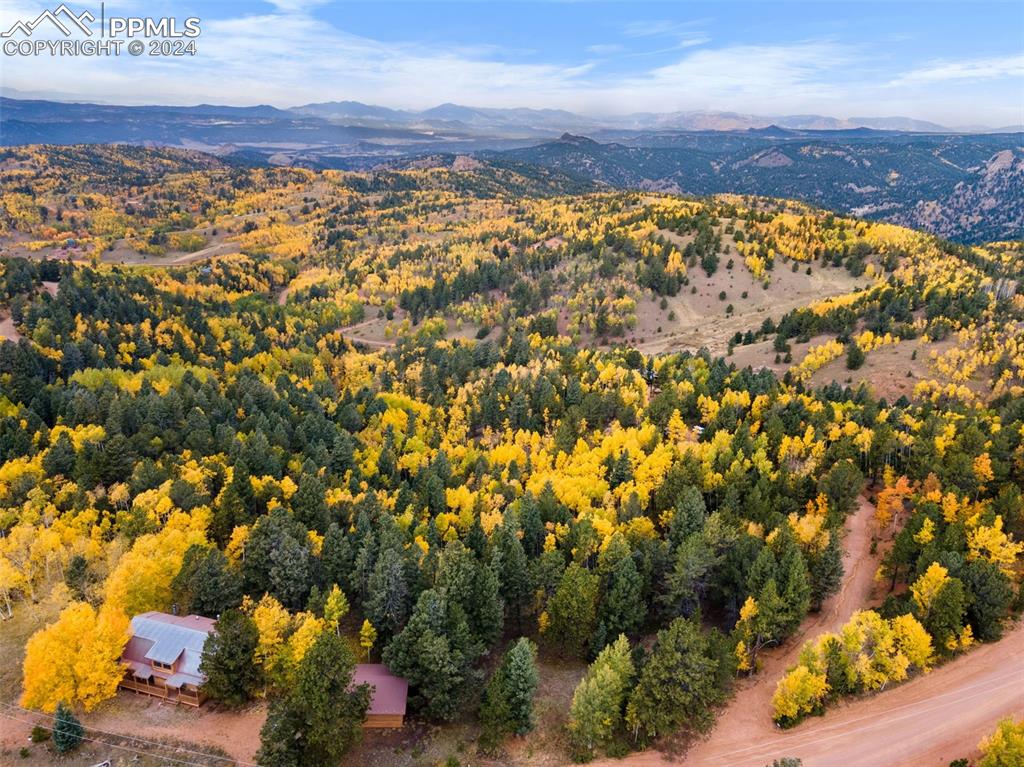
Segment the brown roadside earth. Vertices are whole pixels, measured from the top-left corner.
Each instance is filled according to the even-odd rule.
[[[212,767],[249,767],[259,746],[259,735],[266,713],[265,705],[255,705],[244,711],[218,711],[206,706],[199,710],[124,692],[95,712],[80,715],[88,741],[72,755],[63,759],[61,763],[73,767],[96,764],[104,759],[111,759],[114,763],[159,764],[191,764]],[[8,764],[22,745],[29,746],[30,754],[19,758],[17,762],[29,766],[52,763],[53,755],[48,743],[29,745],[32,726],[37,724],[49,729],[53,719],[40,713],[13,709],[5,704],[0,709],[0,765]]]
[[[749,731],[735,735],[731,743],[715,735],[702,747],[675,761],[657,752],[646,752],[624,760],[632,767],[679,765],[683,767],[764,767],[783,757],[799,757],[804,767],[946,767],[953,759],[977,757],[977,744],[994,729],[997,722],[1006,716],[1024,716],[1024,625],[1016,625],[1001,641],[980,647],[934,671],[885,692],[853,701],[784,733],[771,725],[767,711]]]
[[[800,757],[804,767],[946,767],[951,760],[976,754],[978,742],[1005,716],[1024,714],[1024,625],[1015,626],[1001,641],[981,647],[925,675],[881,693],[852,700],[785,732],[775,726],[771,718],[771,701],[778,679],[796,661],[803,642],[821,633],[839,629],[855,611],[879,602],[874,576],[882,551],[871,552],[874,506],[862,497],[857,512],[848,520],[844,551],[845,578],[841,591],[804,622],[798,634],[782,646],[762,653],[760,672],[742,683],[708,736],[678,756],[651,751],[634,754],[622,760],[608,760],[596,764],[635,767],[764,767],[783,757]]]
[[[809,615],[796,634],[779,647],[762,652],[759,656],[760,668],[755,675],[742,681],[727,708],[717,717],[715,726],[708,739],[695,744],[689,750],[684,764],[726,764],[716,754],[737,744],[767,737],[777,732],[771,718],[771,701],[778,680],[797,660],[802,644],[822,633],[838,631],[854,612],[874,602],[875,575],[881,555],[879,550],[872,552],[875,506],[862,496],[855,511],[847,521],[843,549],[844,578],[839,592],[826,601],[819,612]]]
[[[198,750],[225,753],[240,764],[252,763],[260,742],[260,730],[266,718],[266,706],[260,702],[240,711],[224,709],[208,703],[199,709],[165,702],[142,695],[120,692],[115,704],[107,708],[102,707],[92,714],[83,716],[82,722],[88,728],[117,733],[127,733],[150,740],[173,739],[186,740]]]

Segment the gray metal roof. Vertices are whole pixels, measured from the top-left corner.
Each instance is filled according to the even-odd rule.
[[[134,675],[135,676],[141,679],[150,679],[153,675],[152,669],[149,665],[134,661],[127,661]]]
[[[215,624],[213,620],[196,616],[175,616],[157,612],[148,612],[133,617],[131,621],[131,631],[133,638],[153,642],[144,655],[147,660],[168,664],[178,663],[176,672],[200,678],[199,666],[202,656],[202,650],[208,635],[212,631]]]
[[[181,673],[176,673],[169,677],[165,681],[165,685],[170,688],[179,689],[186,684],[196,684],[196,677],[192,675]]]

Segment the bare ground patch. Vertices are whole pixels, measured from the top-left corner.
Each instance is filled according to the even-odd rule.
[[[637,303],[637,327],[629,335],[630,342],[642,351],[649,353],[706,347],[715,354],[724,354],[734,333],[759,329],[766,318],[777,322],[785,313],[822,299],[851,292],[866,281],[851,276],[845,269],[814,265],[809,276],[803,264],[795,274],[786,264],[778,263],[771,275],[771,283],[767,288],[748,271],[736,254],[725,254],[717,271],[709,278],[699,266],[689,269],[690,286],[684,286],[677,296],[665,298],[663,309],[661,298],[646,296]],[[734,258],[733,269],[726,268],[729,258]]]

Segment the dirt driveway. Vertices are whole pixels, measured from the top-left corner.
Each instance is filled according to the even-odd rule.
[[[761,725],[729,744],[719,739],[673,763],[686,767],[722,766],[737,767],[764,767],[776,759],[787,756],[801,758],[804,767],[946,767],[954,759],[975,756],[978,743],[1004,716],[1024,716],[1024,626],[1017,626],[1001,641],[981,647],[940,668],[893,689],[862,699],[857,699],[789,731],[771,729],[767,711]],[[658,753],[645,753],[627,761],[634,767],[670,764]]]
[[[693,745],[686,754],[675,759],[655,750],[600,764],[636,767],[764,767],[785,756],[802,758],[803,767],[946,767],[952,759],[973,754],[980,739],[1004,716],[1024,713],[1024,626],[1015,627],[1001,642],[981,647],[926,675],[874,696],[853,700],[784,733],[772,724],[770,701],[779,677],[796,661],[802,642],[826,631],[835,631],[856,611],[877,601],[872,589],[880,552],[871,553],[874,506],[862,498],[855,514],[849,518],[844,548],[845,577],[841,591],[804,622],[798,635],[779,648],[762,654],[763,668],[741,686],[707,738]]]

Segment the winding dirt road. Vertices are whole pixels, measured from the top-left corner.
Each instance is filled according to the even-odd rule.
[[[946,767],[953,759],[973,756],[980,740],[993,730],[999,718],[1024,715],[1024,627],[1018,625],[998,643],[985,645],[932,672],[869,698],[855,700],[819,719],[814,719],[788,732],[774,731],[770,737],[757,737],[754,744],[719,750],[714,761],[682,761],[683,766],[712,764],[736,767],[761,767],[782,756],[798,756],[806,767]]]
[[[837,631],[855,611],[864,607],[871,601],[879,554],[871,554],[874,507],[865,497],[859,497],[856,511],[848,518],[843,549],[844,578],[839,592],[826,601],[818,613],[809,615],[796,634],[783,645],[760,653],[761,666],[756,675],[744,680],[727,708],[719,717],[708,739],[694,745],[687,754],[686,765],[723,765],[722,752],[734,748],[736,744],[762,740],[775,734],[777,730],[770,718],[771,700],[778,680],[796,661],[803,643],[824,632]]]
[[[784,645],[761,654],[763,665],[757,675],[743,682],[707,738],[693,745],[686,754],[676,759],[655,751],[639,753],[624,760],[606,761],[603,765],[626,764],[630,767],[663,767],[669,763],[685,767],[763,767],[784,756],[799,757],[805,767],[946,767],[952,759],[972,755],[980,739],[1004,716],[1024,713],[1024,626],[1017,626],[1000,642],[982,647],[922,677],[870,697],[852,700],[789,731],[780,731],[771,720],[771,698],[779,678],[796,660],[803,642],[822,632],[838,630],[855,611],[875,602],[873,578],[881,552],[871,553],[873,506],[863,497],[855,514],[849,519],[844,548],[845,575],[842,590],[803,623],[798,634]]]
[[[658,752],[646,752],[624,761],[635,767],[663,767],[667,764],[696,767],[763,767],[784,756],[801,758],[803,767],[946,767],[954,759],[975,756],[978,744],[1002,717],[1024,715],[1024,626],[1017,625],[998,643],[985,645],[952,662],[919,678],[868,698],[857,699],[787,732],[772,728],[766,712],[757,726],[728,743],[716,734],[679,760],[671,760]]]

